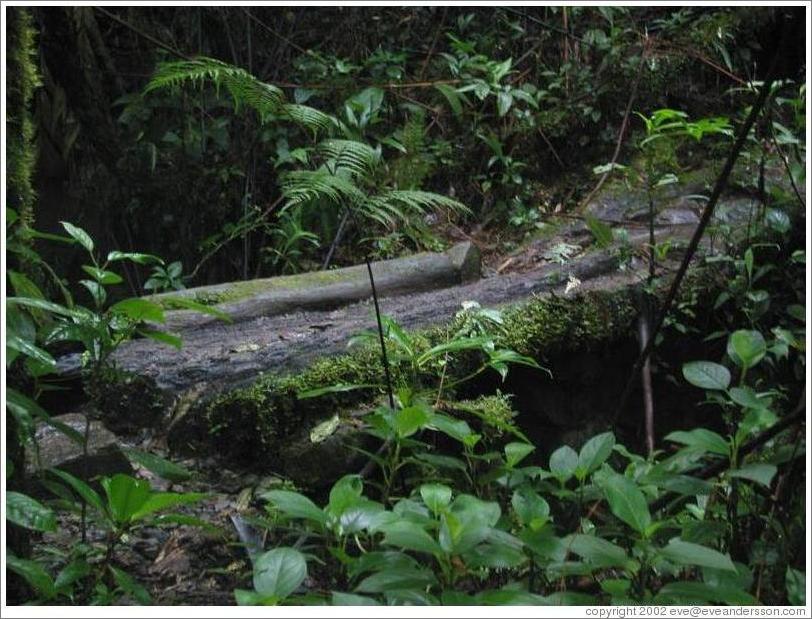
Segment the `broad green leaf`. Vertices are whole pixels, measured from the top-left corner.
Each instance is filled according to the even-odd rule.
[[[161,478],[174,482],[181,482],[191,478],[191,473],[188,469],[168,460],[151,453],[133,448],[124,448],[123,450],[129,459],[135,462]]]
[[[431,419],[430,411],[424,406],[411,406],[396,412],[394,418],[394,428],[400,438],[405,438],[414,434],[428,424]]]
[[[204,498],[207,495],[200,493],[187,493],[155,492],[150,494],[142,504],[132,515],[131,520],[139,520],[165,509],[181,505],[197,502]]]
[[[738,330],[731,334],[728,341],[727,351],[729,355],[734,362],[745,370],[754,367],[765,356],[767,349],[766,343],[761,333],[755,330]]]
[[[362,498],[356,503],[346,508],[341,514],[338,520],[338,526],[336,531],[338,535],[345,535],[354,534],[361,531],[369,529],[377,529],[390,518],[397,519],[391,512],[386,512],[382,504]]]
[[[497,109],[499,117],[503,117],[507,114],[511,107],[513,103],[513,97],[511,93],[505,90],[500,90],[497,96]]]
[[[350,474],[343,477],[334,484],[330,492],[328,505],[326,511],[335,518],[339,518],[347,508],[357,505],[362,500],[363,484],[362,478],[358,475]]]
[[[695,386],[703,389],[718,390],[726,390],[730,384],[731,379],[730,372],[722,365],[706,361],[695,361],[684,364],[682,368],[683,375],[688,382]]]
[[[588,562],[597,567],[623,567],[627,565],[629,558],[624,549],[602,538],[592,535],[576,534],[564,539],[564,543],[568,546],[571,551],[580,556]]]
[[[422,527],[415,523],[407,521],[400,521],[381,527],[380,531],[384,533],[383,544],[394,546],[408,550],[433,554],[441,553],[441,549],[436,540],[431,537]]]
[[[501,515],[499,503],[484,501],[474,496],[462,494],[456,498],[447,512],[443,514],[439,534],[439,539],[441,547],[446,553],[461,554],[470,550],[488,538]]]
[[[680,565],[700,566],[736,572],[736,568],[729,556],[705,546],[685,541],[674,537],[660,552],[663,557]]]
[[[6,564],[7,568],[22,577],[35,592],[44,599],[49,600],[53,598],[56,594],[54,583],[51,577],[40,564],[32,560],[22,559],[9,552],[6,557]]]
[[[488,590],[478,593],[471,601],[453,605],[474,605],[497,606],[515,605],[520,606],[545,606],[550,604],[544,597],[525,591],[509,589],[501,590]]]
[[[103,502],[101,498],[91,487],[81,480],[66,472],[58,469],[49,469],[50,473],[56,476],[69,485],[83,500],[94,508],[99,512],[103,514],[107,513]]]
[[[767,397],[761,398],[749,387],[732,387],[728,393],[733,401],[743,407],[754,409],[767,408],[771,403],[771,398]]]
[[[145,587],[139,583],[130,575],[126,572],[114,566],[108,566],[113,575],[116,585],[125,593],[131,596],[135,602],[143,606],[151,604],[151,598],[149,593]]]
[[[255,591],[251,591],[242,589],[235,589],[234,594],[237,605],[242,606],[276,606],[281,600],[276,596],[267,596],[260,594]]]
[[[613,514],[641,534],[645,534],[651,522],[651,517],[646,499],[641,491],[633,481],[622,475],[615,473],[611,473],[603,476],[596,480],[606,497]]]
[[[488,542],[474,548],[465,554],[465,561],[467,566],[472,569],[483,568],[488,568],[501,570],[517,568],[527,561],[528,557],[524,552],[520,542],[517,546],[505,544],[496,544]]]
[[[361,555],[350,564],[347,569],[349,577],[354,580],[363,574],[399,569],[416,569],[419,565],[418,561],[412,557],[402,552],[389,550],[385,551],[375,551],[373,550]]]
[[[64,567],[58,574],[54,584],[56,589],[61,589],[69,587],[74,583],[87,576],[91,571],[90,565],[82,558],[73,561]]]
[[[549,520],[550,508],[546,500],[531,489],[520,489],[513,492],[511,504],[520,522],[524,525],[535,531],[541,529]]]
[[[90,253],[93,253],[94,245],[92,238],[82,229],[68,222],[60,222],[69,235],[78,242]]]
[[[117,474],[112,477],[102,478],[101,484],[107,496],[111,515],[116,523],[125,523],[131,521],[146,502],[150,494],[150,485],[148,481],[139,479],[123,474]]]
[[[6,347],[19,352],[49,368],[56,368],[56,362],[49,353],[30,342],[22,339],[18,336],[14,334],[9,334],[6,340]]]
[[[332,592],[331,603],[334,606],[378,606],[381,604],[373,598],[349,593]]]
[[[670,441],[679,443],[708,452],[724,456],[728,456],[730,452],[730,446],[727,440],[715,432],[704,428],[696,428],[689,431],[677,431],[667,434],[665,439]]]
[[[728,474],[732,477],[747,479],[761,484],[769,488],[773,478],[777,472],[777,468],[774,464],[758,463],[752,463],[744,466],[736,470],[732,471]]]
[[[504,449],[506,458],[507,467],[512,469],[520,462],[536,449],[534,446],[528,443],[516,442],[511,442],[506,445]]]
[[[281,547],[269,551],[258,556],[254,563],[253,584],[258,594],[265,596],[272,596],[282,600],[295,591],[302,583],[307,575],[307,565],[304,555],[293,548]]]
[[[453,418],[443,414],[436,413],[432,415],[427,427],[432,428],[447,435],[456,440],[463,443],[467,440],[471,438],[474,434],[467,422],[463,420]]]
[[[135,263],[144,265],[151,264],[163,264],[163,260],[157,256],[141,253],[129,252],[111,251],[107,257],[107,262],[112,262],[124,260],[128,260]]]
[[[702,605],[710,605],[714,603],[720,603],[732,605],[755,605],[759,602],[751,595],[742,589],[729,587],[711,586],[705,583],[692,581],[678,581],[666,584],[660,589],[655,598],[658,603]]]
[[[369,576],[360,582],[356,588],[357,592],[374,594],[393,590],[414,589],[423,589],[437,582],[432,571],[424,568],[410,567],[396,567],[382,570]]]
[[[601,582],[601,589],[613,597],[618,598],[624,598],[628,597],[628,593],[632,583],[629,579],[606,579]]]
[[[116,313],[124,315],[133,322],[148,321],[160,323],[164,322],[164,310],[158,305],[140,298],[130,298],[121,301],[111,306],[110,311]]]
[[[99,283],[103,285],[114,285],[123,282],[123,278],[121,276],[114,272],[101,269],[94,266],[84,265],[81,268]]]
[[[462,102],[462,97],[452,86],[445,84],[438,84],[434,86],[445,98],[449,104],[454,116],[459,116],[463,113]]]
[[[314,398],[333,393],[342,393],[362,389],[370,389],[375,388],[379,385],[369,384],[350,384],[340,383],[334,385],[297,392],[297,399],[301,400]]]
[[[10,297],[6,299],[6,303],[10,304],[19,305],[31,308],[43,310],[55,314],[72,318],[82,318],[83,316],[80,312],[52,302],[42,299],[27,297]]]
[[[578,456],[578,464],[575,473],[579,480],[583,480],[586,476],[597,469],[608,459],[612,452],[615,442],[615,435],[611,432],[607,432],[595,436],[588,440],[582,447]]]
[[[9,490],[6,494],[6,519],[13,523],[25,528],[38,531],[55,531],[57,526],[55,513],[49,508],[43,505],[38,501],[27,495]]]
[[[262,497],[269,501],[278,509],[288,516],[295,518],[300,518],[313,521],[321,525],[325,525],[327,518],[326,514],[311,501],[308,497],[296,492],[284,490],[272,490],[262,495]]]
[[[200,303],[184,297],[173,297],[170,302],[173,309],[181,309],[193,311],[215,317],[227,323],[231,323],[232,319],[227,313],[213,306]]]
[[[562,483],[567,481],[574,473],[578,465],[578,455],[569,445],[564,445],[556,450],[550,457],[549,466],[551,471]]]
[[[138,332],[142,335],[154,340],[160,343],[165,344],[179,350],[181,349],[183,344],[181,336],[166,332],[149,330],[139,330]]]
[[[452,496],[452,491],[450,487],[442,484],[422,484],[419,490],[424,503],[433,513],[438,514],[450,504]]]
[[[805,581],[805,572],[793,568],[788,566],[786,571],[785,578],[787,593],[787,597],[790,604],[794,606],[801,606],[805,605],[805,596],[806,592]]]

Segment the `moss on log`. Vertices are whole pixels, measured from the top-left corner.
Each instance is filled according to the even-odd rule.
[[[381,385],[383,381],[379,349],[372,347],[365,347],[355,351],[319,360],[300,373],[287,375],[265,374],[248,386],[223,393],[189,412],[184,419],[178,420],[169,435],[171,447],[178,449],[209,446],[227,458],[255,465],[257,454],[261,454],[271,468],[285,468],[276,459],[284,442],[304,427],[308,428],[336,412],[347,412],[378,399],[383,391],[376,386],[305,399],[298,398],[302,392],[338,384]],[[581,350],[600,345],[628,336],[635,320],[634,288],[626,286],[616,290],[596,290],[570,297],[544,295],[504,311],[505,332],[495,339],[497,344],[541,360],[562,351]],[[449,380],[466,375],[477,361],[469,355],[459,355],[452,358],[448,368]],[[445,341],[446,328],[434,328],[417,334],[417,345],[422,351]],[[404,384],[407,369],[395,362],[392,368],[395,385]]]

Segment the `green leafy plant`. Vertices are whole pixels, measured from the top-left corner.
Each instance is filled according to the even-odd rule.
[[[144,283],[144,290],[158,292],[174,290],[181,290],[185,289],[182,273],[183,267],[181,262],[175,261],[166,266],[158,265],[154,265],[150,278]]]
[[[80,511],[84,505],[90,506],[90,517],[107,533],[102,545],[80,543],[73,549],[64,566],[55,579],[36,561],[13,557],[8,567],[27,581],[42,601],[51,601],[60,597],[75,598],[82,586],[91,592],[96,602],[110,604],[127,594],[143,605],[151,602],[147,590],[114,564],[116,548],[137,528],[145,526],[164,526],[170,524],[206,524],[186,515],[161,513],[171,508],[199,501],[205,495],[189,493],[155,492],[148,481],[121,474],[100,479],[105,496],[100,495],[91,486],[65,471],[54,469],[50,472],[55,480],[47,485],[59,497],[53,504],[69,511]],[[31,529],[51,532],[56,529],[56,520],[52,511],[31,499],[23,500],[15,495],[11,504],[18,514],[28,514],[24,517],[15,517],[14,521]]]

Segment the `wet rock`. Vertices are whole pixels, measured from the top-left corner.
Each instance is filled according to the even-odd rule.
[[[26,470],[29,476],[48,468],[58,468],[77,476],[82,476],[86,473],[91,477],[121,473],[131,474],[133,470],[131,464],[122,451],[117,437],[98,420],[91,420],[87,445],[87,464],[83,464],[83,446],[50,425],[40,424],[35,433],[37,448],[28,450],[27,455]],[[72,413],[52,418],[57,422],[68,426],[83,435],[85,431],[87,416],[79,413]]]

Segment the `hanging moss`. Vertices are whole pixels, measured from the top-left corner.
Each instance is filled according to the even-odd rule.
[[[33,125],[30,107],[34,91],[41,84],[37,67],[36,31],[30,12],[24,7],[7,7],[6,71],[7,123],[7,160],[6,164],[7,186],[7,206],[17,210],[23,223],[29,226],[33,225],[36,194],[32,185],[32,179],[36,162]]]

